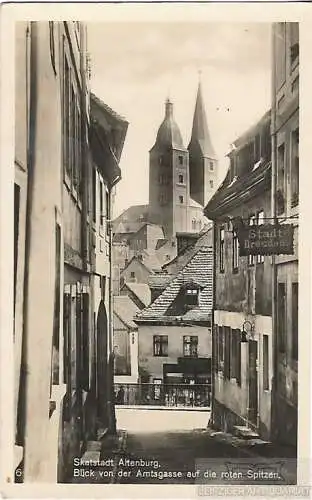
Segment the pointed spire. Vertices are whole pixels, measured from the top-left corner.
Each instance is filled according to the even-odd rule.
[[[201,72],[199,69],[199,79],[197,95],[194,115],[193,120],[192,134],[190,144],[196,142],[198,143],[201,149],[203,155],[210,158],[215,159],[216,155],[212,144],[209,132],[205,110],[202,92],[201,76]]]

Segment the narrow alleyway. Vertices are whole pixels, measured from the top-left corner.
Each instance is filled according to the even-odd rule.
[[[159,411],[156,418],[152,419],[153,411],[147,416],[143,410],[132,410],[133,416],[128,425],[121,429],[117,418],[119,430],[116,437],[111,436],[104,438],[100,445],[100,464],[95,466],[86,464],[72,480],[76,483],[86,483],[151,484],[226,484],[231,485],[252,484],[296,484],[296,464],[292,454],[283,450],[257,443],[253,443],[222,433],[213,432],[205,427],[180,429],[183,418],[183,411],[178,419],[176,415],[176,430],[172,428],[173,411]],[[142,420],[145,414],[146,424],[153,424],[150,429]],[[170,428],[165,430],[166,420]],[[189,419],[183,419],[187,425]],[[133,425],[137,418],[137,426]]]

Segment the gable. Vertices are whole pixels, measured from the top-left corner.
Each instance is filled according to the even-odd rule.
[[[192,310],[193,311],[191,316],[199,318],[203,317],[207,318],[211,314],[213,302],[213,252],[211,247],[201,247],[188,263],[181,269],[175,277],[168,285],[165,290],[161,293],[151,305],[139,313],[138,318],[143,319],[155,319],[166,316],[168,310],[179,294],[183,284],[192,281],[201,288],[199,295],[199,303],[197,308]],[[185,316],[190,316],[191,311],[188,311]]]

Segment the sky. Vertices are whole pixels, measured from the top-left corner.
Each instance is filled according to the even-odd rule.
[[[174,117],[181,131],[185,148],[189,144],[199,78],[201,82],[209,130],[219,162],[219,183],[223,180],[228,165],[226,156],[232,142],[257,121],[270,108],[271,92],[271,26],[267,23],[170,23],[89,23],[88,28],[88,49],[91,59],[91,89],[96,95],[128,121],[129,125],[120,165],[123,179],[117,184],[114,212],[115,217],[131,205],[148,203],[149,152],[155,141],[157,131],[164,117],[165,100],[169,96],[174,105]]]

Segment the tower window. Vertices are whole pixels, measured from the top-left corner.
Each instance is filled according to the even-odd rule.
[[[183,183],[184,181],[183,175],[181,173],[179,176],[179,183]]]
[[[209,168],[210,166],[210,171],[213,171],[214,169],[214,165],[212,161],[210,161]]]
[[[182,165],[183,163],[183,156],[180,155],[179,158],[179,164]]]
[[[213,188],[213,180],[210,180],[210,188]]]
[[[180,194],[179,199],[180,204],[183,204],[184,200],[183,196],[181,195]]]

